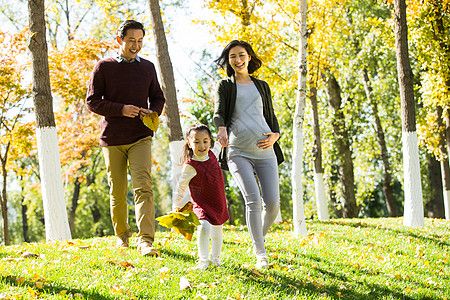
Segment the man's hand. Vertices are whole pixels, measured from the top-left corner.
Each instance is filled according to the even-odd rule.
[[[122,115],[128,117],[133,118],[139,115],[140,113],[140,108],[136,106],[132,105],[124,105],[122,109]]]
[[[141,119],[141,121],[144,117],[144,116],[154,111],[148,109],[142,108],[141,107],[139,111],[139,115]]]

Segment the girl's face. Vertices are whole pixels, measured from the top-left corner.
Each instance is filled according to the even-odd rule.
[[[229,63],[236,74],[247,75],[248,73],[248,65],[251,59],[251,57],[247,52],[244,47],[240,46],[236,46],[232,48],[231,48],[228,55]]]
[[[211,144],[211,140],[210,136],[208,132],[203,130],[199,130],[201,131],[195,131],[191,132],[190,137],[189,135],[188,142],[190,147],[193,151],[194,154],[198,156],[204,156],[208,154]]]

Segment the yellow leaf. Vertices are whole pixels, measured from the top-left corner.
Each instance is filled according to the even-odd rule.
[[[142,120],[145,125],[153,131],[156,132],[158,128],[159,124],[159,120],[158,113],[156,112],[152,112],[144,116]]]
[[[126,269],[128,268],[132,268],[136,267],[132,264],[126,261],[123,261],[119,263],[120,265]]]
[[[43,288],[43,282],[39,281],[35,283],[36,287],[36,288],[41,289]]]
[[[258,270],[253,268],[252,270],[252,274],[258,277],[263,277],[265,276],[258,271]]]
[[[122,291],[122,287],[120,285],[116,284],[110,287],[110,291],[114,294],[120,294]]]

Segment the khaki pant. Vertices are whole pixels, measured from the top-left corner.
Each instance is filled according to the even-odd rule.
[[[132,144],[115,146],[107,146],[102,148],[105,160],[110,188],[110,199],[111,217],[116,237],[130,237],[132,232],[127,220],[128,216],[128,210],[126,198],[128,190],[127,168],[129,167],[134,194],[135,210],[136,220],[138,231],[135,244],[138,245],[143,242],[153,243],[155,232],[155,211],[152,187],[151,170],[151,147],[152,137],[148,136]]]

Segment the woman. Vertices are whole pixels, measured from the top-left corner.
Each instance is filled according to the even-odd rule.
[[[279,125],[273,110],[270,88],[267,83],[249,75],[261,67],[262,63],[248,43],[243,41],[234,40],[225,47],[216,63],[225,69],[229,78],[220,81],[217,90],[215,107],[214,122],[218,129],[217,141],[226,147],[221,154],[222,169],[228,168],[239,187],[244,197],[246,208],[246,219],[253,244],[254,253],[257,259],[255,268],[268,268],[268,261],[264,243],[265,237],[276,217],[279,210],[279,189],[278,168],[277,163],[283,162],[283,156],[277,142],[280,136]]]

